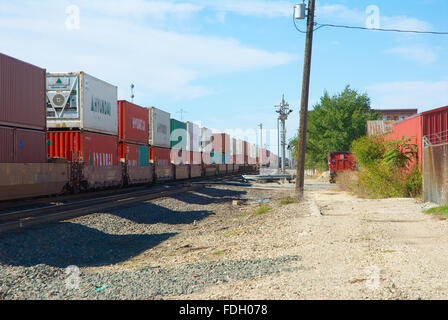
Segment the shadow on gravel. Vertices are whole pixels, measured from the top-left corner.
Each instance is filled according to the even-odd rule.
[[[178,233],[172,233],[141,235],[113,235],[104,233],[96,229],[74,223],[65,222],[53,226],[21,233],[4,235],[0,237],[0,263],[10,265],[27,267],[42,264],[63,268],[72,265],[80,267],[95,266],[102,266],[119,263],[139,254],[144,251],[156,246]]]
[[[225,189],[219,189],[211,187],[207,187],[194,191],[196,193],[178,194],[171,197],[183,202],[191,204],[208,205],[210,204],[228,202],[234,200],[240,199],[241,196],[246,194],[246,191],[241,191]]]
[[[129,206],[110,209],[109,213],[121,218],[126,219],[139,224],[156,224],[158,223],[175,225],[180,224],[190,224],[195,221],[199,221],[209,216],[213,212],[204,210],[192,211],[182,211],[182,210],[176,211],[151,203],[140,203]]]

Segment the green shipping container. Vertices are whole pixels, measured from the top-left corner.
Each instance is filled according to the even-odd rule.
[[[170,134],[171,132],[171,148],[174,149],[179,149],[186,150],[187,142],[187,127],[186,123],[173,119],[171,119],[171,126],[170,124],[171,129]]]
[[[225,157],[226,157],[224,153],[212,152],[211,154],[212,160],[212,164],[225,164]]]
[[[138,149],[138,160],[139,166],[140,166],[144,167],[149,166],[149,146],[144,146],[140,145]]]

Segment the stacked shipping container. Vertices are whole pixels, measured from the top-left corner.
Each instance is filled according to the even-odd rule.
[[[127,161],[128,166],[137,167],[149,166],[149,148],[148,144],[149,134],[149,114],[147,109],[136,105],[127,101],[118,101],[119,121],[118,133],[119,137],[119,157],[121,162]]]
[[[191,122],[186,122],[187,130],[186,134],[187,142],[186,148],[187,152],[187,164],[199,165],[202,163],[201,150],[201,131],[199,125],[195,124]]]
[[[159,166],[170,166],[171,160],[171,139],[170,135],[171,133],[170,114],[164,111],[154,107],[149,107],[149,114],[149,158],[150,162],[155,164]]]
[[[45,131],[46,127],[45,110],[45,69],[40,68],[0,53],[0,162],[7,163],[45,163],[47,160],[45,149]]]
[[[68,160],[79,160],[93,166],[118,166],[118,118],[117,87],[82,72],[72,72],[70,73],[47,73],[47,124],[48,153],[50,158],[58,158]]]

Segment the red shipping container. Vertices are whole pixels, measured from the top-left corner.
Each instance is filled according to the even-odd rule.
[[[187,151],[182,149],[171,149],[170,158],[171,163],[172,163],[176,165],[183,165],[188,163],[189,156],[190,152]]]
[[[243,154],[246,158],[248,155],[248,143],[247,141],[243,141]],[[246,162],[247,164],[247,161]]]
[[[13,163],[15,158],[14,155],[15,154],[14,149],[14,129],[6,127],[0,127],[0,163]]]
[[[144,144],[148,144],[149,134],[149,113],[147,108],[144,108],[134,104],[127,101],[122,100],[118,101],[119,119],[119,124],[118,129],[120,142],[121,141],[139,143]]]
[[[421,165],[422,161],[423,140],[422,119],[423,119],[421,114],[409,118],[395,124],[393,127],[393,131],[386,135],[386,140],[400,140],[404,138],[411,138],[409,143],[417,145],[417,158],[420,165]]]
[[[15,131],[16,158],[16,163],[47,163],[46,144],[46,132],[44,131],[29,130],[16,128]]]
[[[0,125],[34,129],[44,131],[46,128],[46,70],[37,67],[0,53]]]
[[[154,164],[156,164],[159,166],[169,166],[171,163],[171,149],[169,148],[154,147],[150,147],[149,150],[149,161]]]
[[[187,164],[200,165],[202,164],[202,153],[200,152],[188,152],[187,157]]]
[[[244,160],[244,156],[242,155],[236,155],[235,158],[235,163],[241,165],[243,165],[245,163]]]
[[[74,160],[78,159],[85,162],[89,165],[98,166],[118,166],[118,137],[110,135],[89,132],[71,131],[47,131],[47,149],[49,158],[61,158],[69,160]]]
[[[220,133],[216,134],[212,134],[212,152],[219,153],[230,153],[230,136],[227,134],[223,133]]]
[[[46,136],[44,131],[31,130],[16,128],[0,127],[0,163],[47,163],[46,147]]]
[[[134,167],[138,166],[139,155],[138,152],[138,145],[133,144],[129,144],[121,142],[119,144],[119,159],[121,163],[127,156],[127,160],[128,166],[132,166]]]

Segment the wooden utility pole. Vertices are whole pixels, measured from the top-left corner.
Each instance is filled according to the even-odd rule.
[[[298,139],[298,155],[297,164],[296,187],[296,194],[299,199],[303,199],[304,189],[304,175],[305,163],[306,141],[306,136],[307,120],[309,96],[310,77],[311,63],[314,22],[315,0],[309,0],[308,8],[307,29],[305,49],[304,64],[303,74],[302,93],[301,100],[300,121]]]

